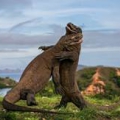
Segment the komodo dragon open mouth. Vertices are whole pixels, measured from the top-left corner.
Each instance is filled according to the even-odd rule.
[[[78,33],[82,33],[82,29],[79,27],[78,27],[75,25],[71,23],[68,23],[66,27],[66,34],[71,34]]]
[[[75,25],[71,23],[68,23],[66,27],[66,35],[71,34],[77,34],[70,39],[74,39],[73,40],[70,44],[70,45],[74,45],[79,44],[83,42],[82,37],[83,39],[82,30],[80,27],[78,27]],[[78,34],[79,34],[79,35],[78,36]]]

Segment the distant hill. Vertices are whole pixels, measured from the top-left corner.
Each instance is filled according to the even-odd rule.
[[[76,73],[76,80],[78,81],[78,85],[83,94],[88,95],[101,95],[107,98],[108,97],[118,95],[120,95],[120,68],[108,67],[101,66],[93,67],[88,67],[83,65],[79,65],[78,67],[78,71]],[[0,78],[0,87],[7,87],[14,86],[16,84],[15,81],[14,81],[8,77],[4,78]],[[39,93],[46,94],[46,89],[54,89],[52,81],[51,80],[44,90],[44,92],[42,91]]]
[[[80,70],[88,66],[82,65],[78,65],[77,70]]]
[[[23,72],[23,70],[18,68],[16,69],[4,68],[6,69],[0,69],[0,73],[18,73]],[[87,66],[84,65],[78,65],[77,71],[78,70],[82,69]]]
[[[119,94],[120,96],[120,68],[106,67],[99,66],[97,67],[86,67],[80,70],[76,73],[76,78],[78,82],[79,87],[83,94],[89,95],[104,94],[102,95],[109,94],[114,95]]]
[[[8,68],[4,69],[0,69],[0,73],[18,73],[23,71],[20,69],[11,69]]]

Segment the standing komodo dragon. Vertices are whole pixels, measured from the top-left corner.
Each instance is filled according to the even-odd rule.
[[[67,51],[65,48],[65,51],[57,54],[56,59],[59,59],[60,62],[57,64],[56,62],[56,66],[53,66],[56,68],[56,72],[53,72],[57,74],[55,76],[53,73],[53,79],[55,83],[56,87],[57,86],[59,82],[60,83],[62,87],[63,91],[64,89],[64,95],[63,93],[62,98],[60,104],[54,108],[58,108],[62,106],[66,107],[68,102],[72,102],[73,103],[79,108],[82,110],[83,108],[87,106],[85,101],[82,96],[77,84],[77,81],[75,79],[75,75],[79,59],[79,56],[81,48],[81,43],[80,43],[78,44],[77,44],[68,48]],[[67,31],[66,35],[71,34],[71,35],[74,34],[81,33],[82,35],[82,30],[78,27],[74,25],[71,23],[70,22],[67,26],[69,30],[70,29],[74,28],[74,31],[68,32]],[[44,50],[51,48],[49,46],[47,47],[39,47],[42,48]],[[55,82],[58,81],[57,83]]]
[[[24,71],[20,80],[18,84],[12,89],[8,92],[4,98],[2,103],[4,108],[9,111],[23,111],[27,112],[28,111],[46,113],[56,113],[56,112],[44,110],[39,109],[31,108],[15,105],[15,103],[19,101],[21,99],[26,99],[28,105],[36,105],[36,102],[34,98],[34,94],[35,94],[44,88],[46,84],[51,76],[51,74],[52,70],[54,74],[53,67],[53,60],[57,54],[64,50],[65,49],[70,49],[68,48],[77,44],[79,44],[80,40],[79,42],[80,39],[73,39],[76,37],[78,38],[82,36],[79,34],[74,34],[72,35],[66,35],[62,36],[56,45],[48,50],[39,55],[34,59],[33,59]]]

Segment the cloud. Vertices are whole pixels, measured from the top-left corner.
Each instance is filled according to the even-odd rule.
[[[52,33],[43,35],[31,35],[33,36],[28,35],[13,33],[8,33],[0,34],[0,45],[5,45],[3,46],[10,45],[14,45],[15,48],[16,45],[21,46],[26,46],[24,45],[29,46],[33,46],[46,45],[55,44],[60,38],[63,34],[59,32],[56,34]]]
[[[26,52],[24,51],[20,51],[17,49],[0,49],[0,53],[7,53],[20,52]]]
[[[17,9],[24,8],[28,6],[31,6],[32,2],[32,0],[0,0],[0,9]]]
[[[41,18],[36,18],[34,19],[29,20],[16,24],[18,25],[13,26],[9,31],[10,32],[14,31],[16,29],[23,26],[32,24],[34,22],[40,22],[41,20]]]
[[[36,46],[36,47],[40,45],[48,45],[55,44],[65,32],[65,28],[62,27],[55,24],[49,26],[51,29],[50,33],[43,34],[37,35],[29,35],[14,33],[5,33],[0,34],[0,44],[3,45],[11,45],[28,46]],[[120,34],[120,30],[103,30],[99,31],[100,30],[96,31],[83,31],[84,38],[83,36],[84,43],[83,41],[82,46],[85,48],[94,48],[115,47],[119,47],[120,45],[120,40],[119,42]]]
[[[81,51],[80,59],[79,64],[87,65],[90,66],[94,66],[101,65],[108,66],[119,67],[120,65],[119,60],[120,62],[120,56],[119,55],[120,51],[98,51],[94,52],[96,51],[92,52],[91,51],[89,52],[90,51],[87,52]]]
[[[98,48],[84,48],[83,47],[82,52],[86,53],[84,52],[120,52],[120,47],[111,47],[113,48],[109,47],[105,47],[101,48],[102,47]]]
[[[118,24],[120,19],[119,14],[119,6],[115,3],[119,3],[119,1],[115,2],[107,0],[105,1],[97,1],[93,0],[92,3],[90,0],[86,1],[80,0],[73,1],[75,0],[65,1],[59,1],[53,0],[49,1],[29,0],[20,0],[22,1],[14,0],[1,0],[0,9],[0,18],[1,16],[0,22],[0,26],[2,29],[5,28],[8,30],[12,27],[16,26],[16,27],[22,24],[22,26],[24,26],[24,28],[23,32],[31,34],[31,32],[25,32],[29,29],[24,22],[29,22],[29,25],[32,23],[28,20],[34,20],[34,19],[38,18],[42,18],[42,24],[59,24],[57,25],[65,26],[67,22],[71,22],[70,21],[80,25],[84,23],[86,25],[86,29],[103,28],[101,27],[108,28],[119,28],[119,24]],[[34,22],[34,26],[35,26],[39,23],[35,20]],[[16,29],[16,32],[19,32],[20,30]],[[22,31],[23,27],[21,27],[21,31]],[[116,17],[111,17],[111,16],[115,16]]]
[[[118,47],[120,46],[120,42],[119,40],[120,36],[119,32],[120,34],[120,30],[105,30],[107,31],[103,30],[101,30],[96,31],[84,31],[83,33],[84,35],[83,40],[84,38],[83,47],[88,48],[88,47],[91,48],[97,48],[102,47],[100,48],[109,47]]]
[[[34,47],[30,47],[32,48],[27,49],[29,48],[25,49],[27,48],[21,49],[17,48],[19,49],[11,49],[7,50],[9,49],[5,50],[0,50],[0,53],[2,57],[1,59],[6,59],[4,58],[9,59],[14,59],[25,58],[32,57],[36,55],[37,55],[42,52],[43,51],[41,51]]]
[[[12,61],[10,66],[18,66],[15,64],[20,64],[19,68],[24,63],[28,64],[26,63],[39,53],[37,48],[41,45],[51,45],[56,43],[62,35],[64,35],[65,31],[64,27],[68,22],[72,22],[77,25],[83,27],[84,41],[82,44],[82,50],[87,57],[91,58],[91,64],[94,59],[94,53],[100,53],[105,51],[109,53],[113,50],[114,53],[118,54],[118,51],[120,44],[119,40],[120,36],[120,23],[119,25],[120,18],[119,14],[120,14],[119,0],[112,1],[108,0],[103,0],[99,1],[93,0],[91,3],[91,0],[71,0],[67,1],[63,0],[60,1],[56,0],[18,0],[0,0],[0,54],[3,54],[0,60],[3,58],[2,62],[0,61],[0,67],[4,62],[4,68],[7,61],[7,57]],[[88,58],[85,57],[84,60],[86,59],[86,63],[88,62]],[[114,57],[118,60],[120,58]],[[109,59],[113,57],[111,57],[105,59]],[[90,52],[91,54],[89,54],[89,50]],[[88,55],[92,55],[92,57]],[[18,61],[19,58],[19,63]]]
[[[2,57],[0,59],[0,69],[11,68],[15,69],[17,68],[24,69],[33,58],[42,52],[43,51],[37,50],[39,49],[32,47],[34,48],[31,48],[27,49],[29,48],[19,49],[14,49],[0,50],[0,54]]]
[[[32,0],[19,0],[21,1],[17,0],[0,0],[0,19],[1,17],[0,22],[0,28],[3,29],[4,29],[5,27],[6,31],[10,29],[9,28],[18,23],[22,21],[23,21],[27,20],[26,21],[30,18],[26,18],[28,17],[24,15],[24,11],[28,9],[29,8],[31,8],[32,4]]]

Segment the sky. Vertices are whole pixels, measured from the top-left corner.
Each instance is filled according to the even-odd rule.
[[[109,66],[120,67],[120,39],[119,41],[120,35],[120,0],[89,0],[48,0],[0,0],[0,69],[6,69],[4,68],[15,69],[24,69],[32,59],[42,52],[37,48],[42,45],[51,45],[56,43],[65,33],[65,27],[68,22],[71,22],[76,25],[82,28],[84,37],[83,38],[82,48],[79,61],[79,65],[95,66],[100,65]]]

